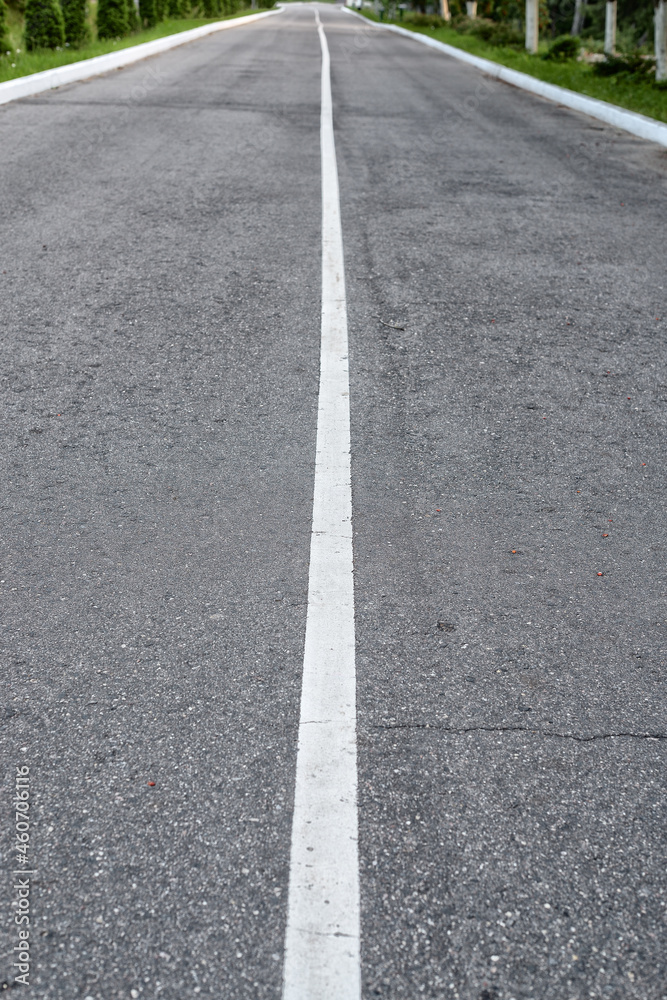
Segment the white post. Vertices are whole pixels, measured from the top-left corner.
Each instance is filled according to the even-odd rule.
[[[667,80],[667,0],[660,0],[655,10],[654,20],[655,32],[656,81],[663,81]]]
[[[476,18],[477,12],[477,0],[466,0],[466,9],[468,18],[472,19]]]
[[[617,0],[607,0],[606,5],[604,52],[612,56],[615,50],[617,21]]]
[[[586,0],[575,0],[575,6],[572,29],[570,33],[574,36],[578,36],[582,30],[585,16],[585,4]]]
[[[449,4],[448,0],[441,0],[441,17],[446,21],[451,21],[451,14],[449,8]]]
[[[525,13],[525,24],[526,28],[525,43],[526,50],[531,53],[537,53],[539,44],[539,0],[526,0]]]

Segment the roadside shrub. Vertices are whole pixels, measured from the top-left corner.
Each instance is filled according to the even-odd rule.
[[[138,12],[134,0],[126,0],[126,15],[127,31],[130,33],[138,30],[140,26]]]
[[[488,19],[477,18],[470,20],[470,27],[467,32],[469,34],[479,38],[484,41],[489,42],[491,39],[497,27],[495,22]]]
[[[564,62],[577,58],[581,45],[581,41],[577,36],[563,35],[553,41],[549,47],[548,52],[542,57],[547,60]]]
[[[158,23],[158,19],[156,5],[156,0],[139,0],[139,17],[141,24],[141,26],[149,28],[154,26]]]
[[[524,34],[508,23],[498,22],[488,19],[468,19],[468,23],[466,33],[478,38],[493,45],[502,46],[516,46],[523,47],[525,43]]]
[[[439,28],[447,24],[439,15],[414,12],[406,12],[404,18],[404,22],[412,24],[416,27],[427,28]]]
[[[220,15],[220,0],[202,0],[201,4],[203,17],[208,18],[213,18]]]
[[[155,5],[156,15],[158,23],[165,19],[167,15],[168,11],[168,6],[169,0],[155,0]]]
[[[525,48],[525,37],[522,32],[510,24],[506,23],[497,23],[490,40],[494,45],[521,48]]]
[[[106,39],[119,38],[128,33],[126,0],[98,0],[97,17],[97,30],[99,39]]]
[[[25,11],[25,47],[29,51],[41,48],[49,48],[53,49],[64,46],[65,38],[64,24],[62,11],[58,0],[27,0]]]
[[[512,23],[497,21],[486,18],[478,18],[474,19],[464,18],[453,21],[453,26],[458,33],[473,36],[493,45],[523,48],[525,43],[524,34]]]
[[[87,0],[61,0],[65,32],[65,41],[75,48],[90,40],[90,30],[87,19]]]
[[[624,56],[607,55],[604,61],[595,64],[594,71],[597,75],[607,77],[622,74],[638,79],[646,79],[653,74],[655,67],[655,60],[644,58],[637,53]]]
[[[473,23],[470,19],[464,16],[454,16],[453,14],[449,25],[460,34],[468,34]]]

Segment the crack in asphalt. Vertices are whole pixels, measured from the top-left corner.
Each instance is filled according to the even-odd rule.
[[[667,740],[667,733],[643,733],[623,732],[603,733],[586,736],[567,733],[552,732],[540,729],[516,726],[476,726],[455,728],[425,723],[408,723],[392,725],[376,725],[371,728],[385,730],[414,729],[433,730],[455,734],[464,734],[472,732],[487,732],[491,733],[514,732],[520,732],[562,739],[569,739],[579,742],[592,742],[598,740],[617,738],[626,738],[656,740]]]

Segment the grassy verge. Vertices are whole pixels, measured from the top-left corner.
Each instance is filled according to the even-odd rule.
[[[221,20],[230,20],[252,13],[247,9],[226,18],[202,19],[182,19],[164,20],[156,26],[116,40],[93,41],[78,48],[65,48],[59,51],[45,50],[25,52],[23,48],[22,29],[23,19],[16,16],[15,12],[11,8],[8,17],[11,41],[15,49],[10,56],[3,55],[0,59],[0,82],[17,78],[113,52]]]
[[[450,27],[434,28],[422,28],[408,23],[392,22],[413,31],[424,34],[463,50],[548,82],[628,109],[667,123],[667,91],[650,82],[637,81],[625,78],[620,74],[614,77],[602,77],[595,74],[591,65],[574,61],[558,63],[543,60],[540,56],[510,48],[495,46],[469,35],[462,35]],[[370,20],[378,20],[369,12],[363,12]]]

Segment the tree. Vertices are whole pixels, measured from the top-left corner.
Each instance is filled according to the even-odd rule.
[[[128,32],[132,32],[138,30],[140,26],[139,15],[135,4],[135,0],[126,0],[126,14],[127,28]]]
[[[550,22],[550,18],[548,0],[539,0],[538,18],[539,30],[540,35],[544,35],[548,30]]]
[[[154,26],[158,23],[158,19],[156,5],[156,0],[139,0],[139,15],[142,26],[149,28]]]
[[[40,48],[49,48],[53,49],[64,46],[65,40],[64,24],[62,11],[58,0],[27,0],[25,11],[25,48],[30,51]]]
[[[97,19],[98,39],[120,38],[128,32],[126,0],[98,0]]]
[[[575,37],[580,35],[583,28],[585,16],[585,0],[575,0],[575,7],[573,20],[570,34]]]
[[[4,0],[0,0],[0,55],[5,54],[3,53],[9,49],[9,41],[7,32],[6,15],[6,9]]]
[[[65,41],[72,46],[78,46],[89,40],[90,34],[87,18],[87,0],[61,0],[65,32]]]

